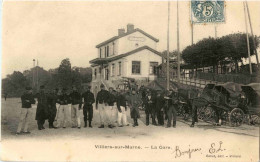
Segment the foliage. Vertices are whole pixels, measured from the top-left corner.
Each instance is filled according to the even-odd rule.
[[[244,58],[248,58],[248,56],[246,34],[241,33],[237,33],[235,34],[231,34],[215,39],[210,37],[202,40],[193,45],[191,45],[185,48],[182,52],[182,57],[186,64],[190,65],[190,66],[195,68],[211,66],[215,66],[220,62],[224,63],[227,59],[228,60],[238,65],[238,62],[242,62],[243,57]],[[249,37],[250,47],[250,51],[251,55],[254,55],[253,36]],[[258,48],[259,44],[259,38],[255,37],[256,45]]]
[[[31,68],[30,70],[26,70],[22,73],[18,71],[14,71],[14,73],[10,75],[9,74],[6,78],[2,79],[2,94],[7,93],[9,97],[20,97],[25,90],[26,85],[27,86],[33,86],[34,88],[34,93],[38,90],[41,85],[45,85],[46,89],[49,90],[56,88],[60,88],[65,87],[70,89],[72,85],[74,85],[79,88],[80,88],[82,83],[87,83],[91,82],[92,78],[92,69],[89,67],[85,68],[81,67],[75,67],[71,68],[71,64],[69,59],[63,59],[59,67],[54,69],[51,69],[47,71],[42,68],[37,66],[38,67]],[[34,86],[33,83],[33,76],[35,77],[34,82]],[[36,79],[36,76],[38,76],[38,79]]]

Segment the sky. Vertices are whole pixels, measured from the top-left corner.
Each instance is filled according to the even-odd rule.
[[[119,28],[125,28],[128,23],[134,24],[135,28],[139,28],[159,39],[157,50],[160,52],[167,49],[167,1],[73,1],[30,1],[4,1],[2,8],[2,77],[17,71],[23,71],[32,68],[33,64],[33,59],[38,59],[40,66],[47,70],[58,67],[62,59],[69,58],[71,62],[72,66],[86,67],[90,66],[89,61],[97,57],[97,52],[96,45],[114,36],[116,36]],[[216,24],[217,32],[217,37],[233,33],[246,31],[243,6],[243,2],[239,1],[226,1],[226,7],[225,11],[226,19],[226,23]],[[179,6],[180,46],[182,50],[191,43],[190,8],[190,1],[180,1]],[[176,2],[171,0],[170,11],[170,50],[175,50],[177,46],[177,21]],[[260,2],[248,1],[254,34],[260,36]],[[194,43],[204,38],[215,36],[215,24],[208,24],[204,25],[194,25]],[[251,59],[255,63],[255,56]]]

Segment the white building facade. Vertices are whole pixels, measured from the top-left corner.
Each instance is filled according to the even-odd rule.
[[[118,29],[118,36],[113,37],[110,39],[101,43],[96,46],[98,55],[96,59],[90,61],[92,67],[93,73],[92,80],[93,82],[104,81],[110,81],[119,80],[123,77],[132,78],[139,80],[143,80],[147,79],[151,80],[155,79],[156,75],[155,68],[162,63],[162,58],[160,52],[156,51],[156,47],[159,40],[148,34],[140,29],[135,29],[133,24],[127,24],[127,32],[123,29]]]

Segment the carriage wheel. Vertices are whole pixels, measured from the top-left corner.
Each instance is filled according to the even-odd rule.
[[[209,106],[208,105],[205,109],[204,114],[205,112],[204,116],[204,120],[207,121],[211,121],[213,119],[214,121],[215,112],[213,108]]]
[[[251,124],[255,124],[260,125],[260,116],[256,115],[252,115],[251,118]]]
[[[231,126],[238,126],[242,125],[242,124],[244,120],[244,112],[239,108],[234,108],[231,112],[229,116],[229,121]]]

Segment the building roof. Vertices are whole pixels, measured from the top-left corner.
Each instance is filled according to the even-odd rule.
[[[107,58],[97,58],[90,61],[91,64],[103,64],[119,59],[130,55],[135,53],[146,49],[160,56],[161,56],[161,53],[155,50],[148,46],[144,46],[140,47],[129,52],[123,54],[117,55],[113,57]]]
[[[117,36],[115,36],[97,45],[96,44],[96,48],[98,48],[106,44],[118,39],[131,34],[138,31],[139,32],[143,34],[156,42],[159,42],[159,39],[156,38],[147,33],[142,30],[138,28],[134,29],[133,31],[124,33],[124,34]]]

